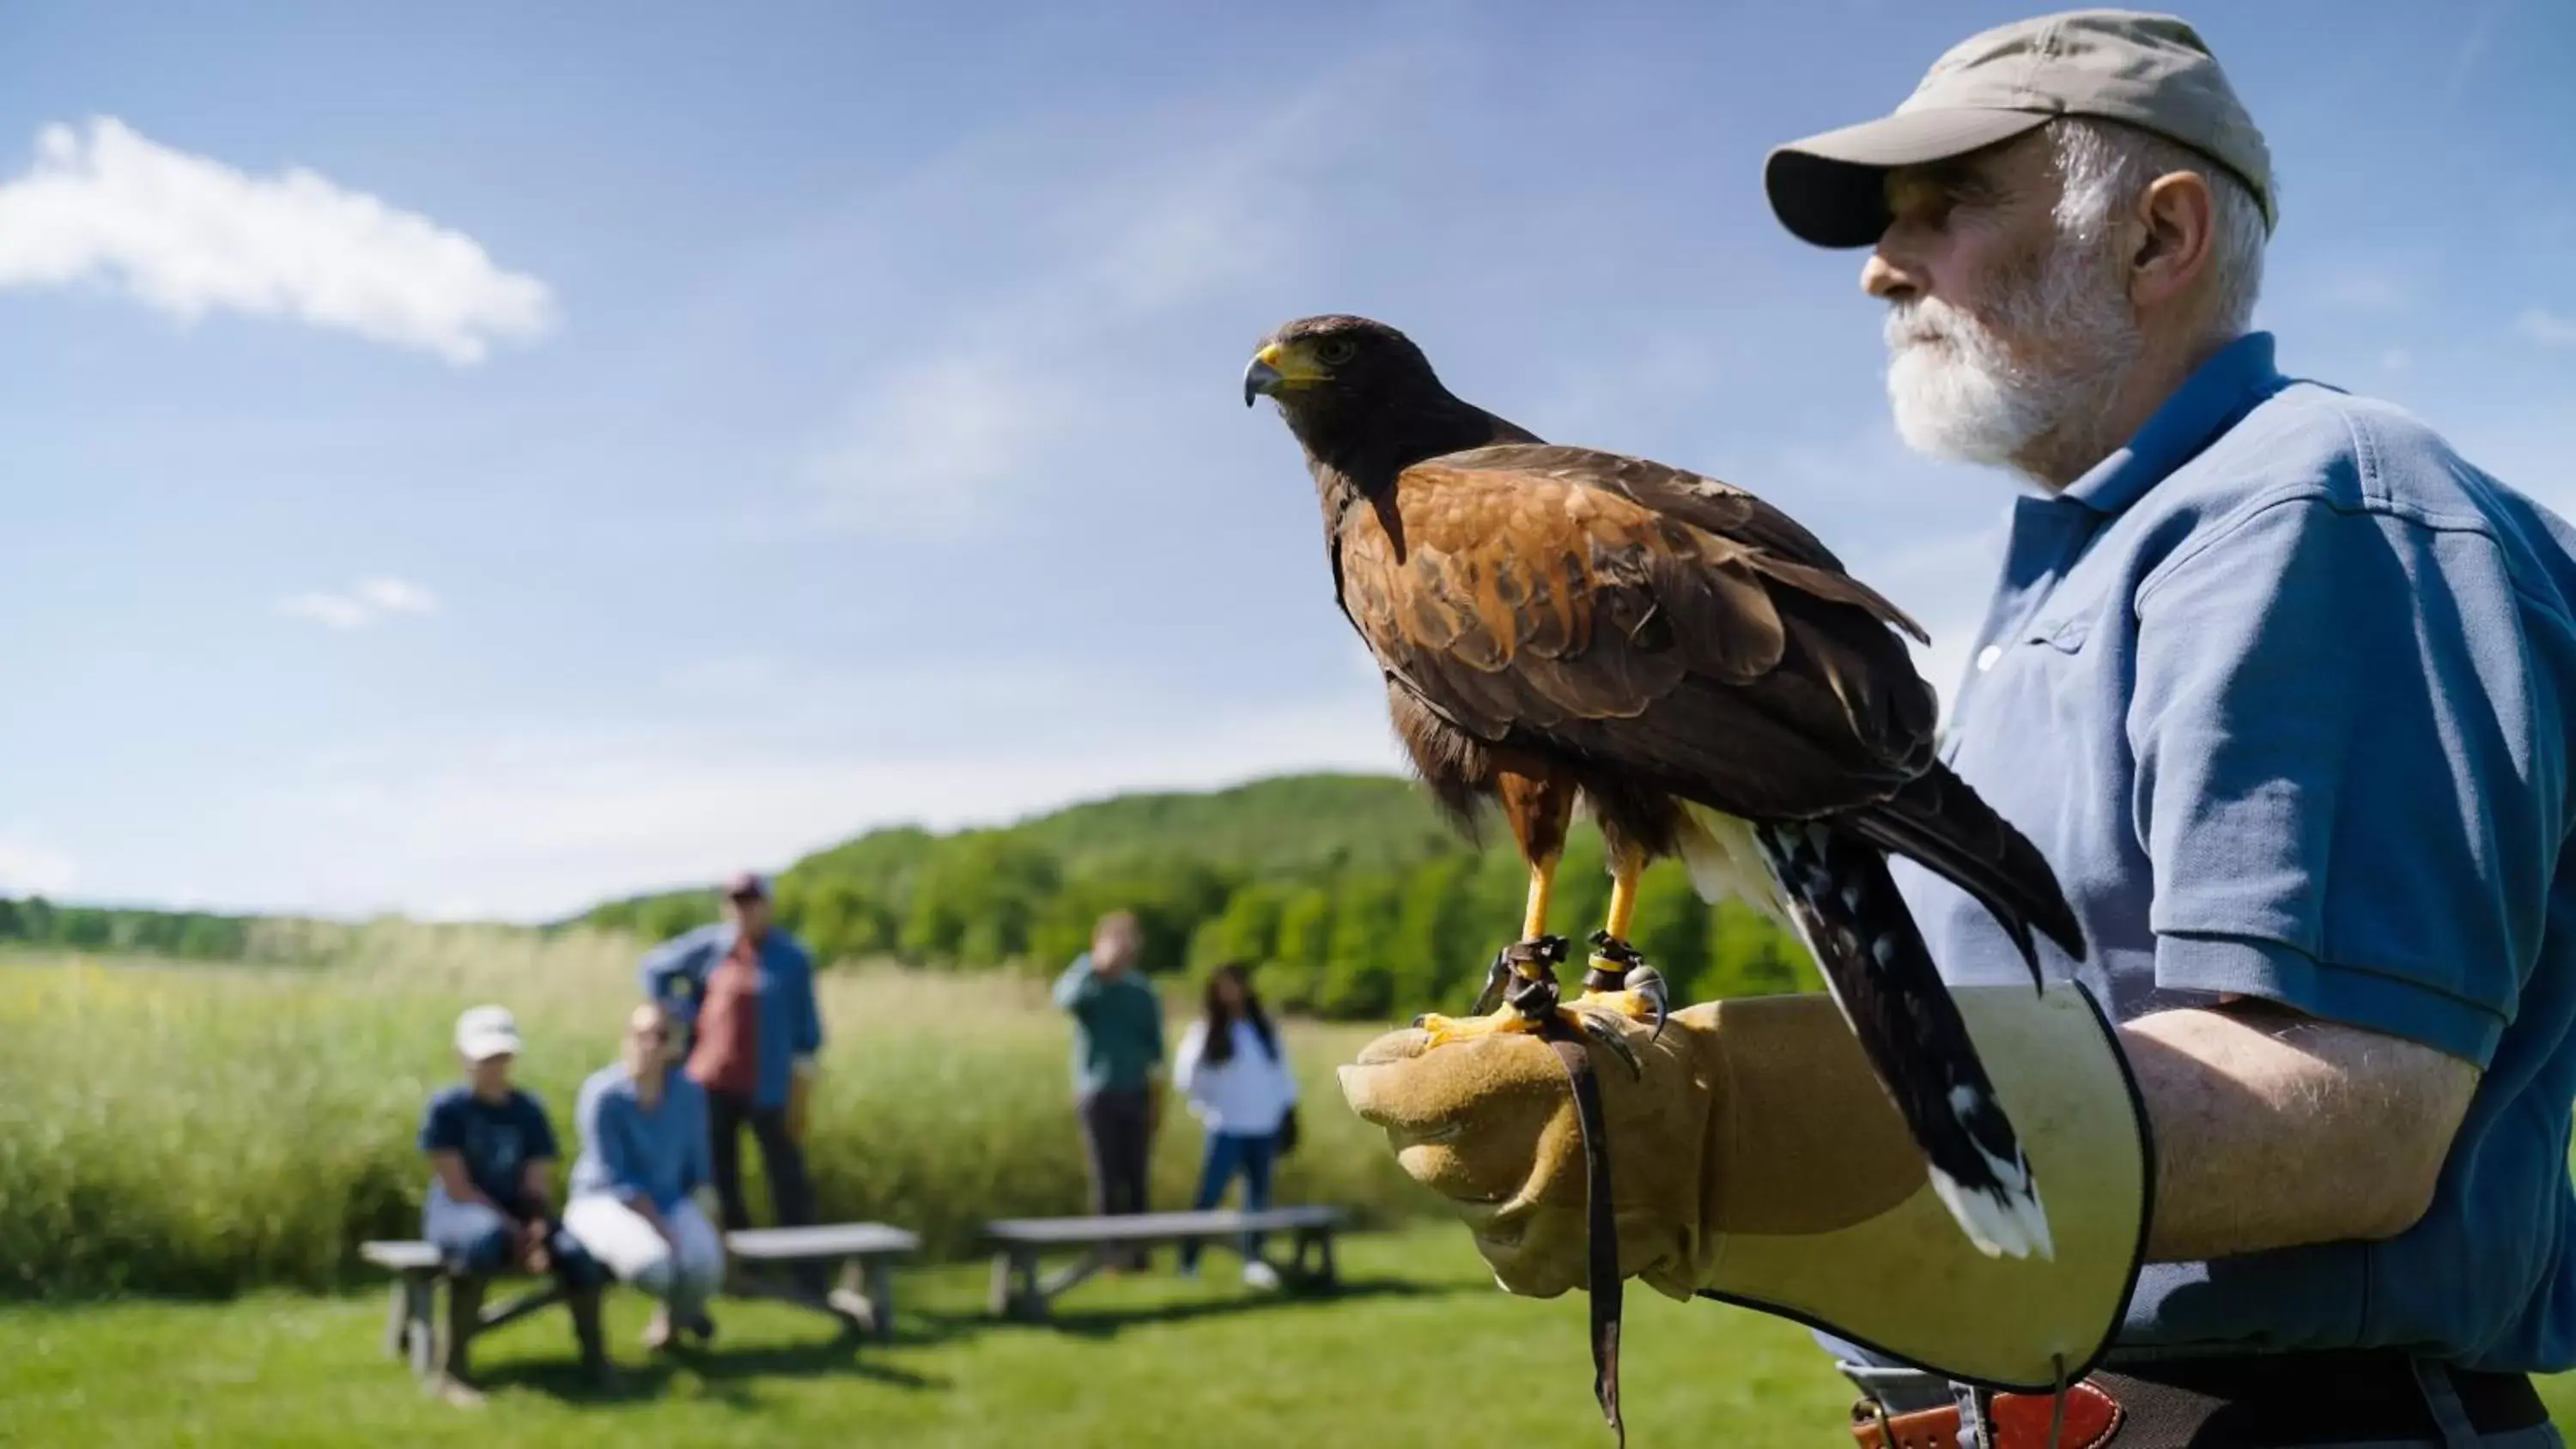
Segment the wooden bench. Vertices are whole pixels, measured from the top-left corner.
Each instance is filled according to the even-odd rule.
[[[726,1291],[734,1296],[770,1299],[830,1315],[847,1332],[864,1332],[881,1340],[892,1336],[894,1305],[892,1259],[918,1250],[918,1235],[886,1224],[867,1223],[745,1230],[725,1234],[729,1258]],[[437,1289],[451,1277],[434,1246],[419,1240],[379,1240],[361,1244],[361,1260],[395,1274],[385,1342],[388,1355],[409,1361],[415,1372],[426,1377],[434,1368]],[[474,1330],[475,1338],[562,1301],[561,1286],[549,1276],[509,1302],[485,1306]],[[838,1282],[820,1293],[735,1273],[737,1265],[796,1266],[811,1263],[838,1265]]]
[[[1289,1234],[1294,1248],[1281,1277],[1297,1287],[1329,1291],[1337,1284],[1332,1237],[1349,1223],[1346,1209],[1328,1205],[1295,1205],[1254,1212],[1223,1210],[1122,1215],[1000,1220],[986,1224],[983,1235],[994,1244],[989,1306],[994,1317],[1044,1320],[1052,1300],[1102,1269],[1108,1249],[1190,1242],[1240,1249],[1246,1233]],[[1042,1253],[1071,1248],[1086,1250],[1082,1259],[1043,1278],[1037,1268]]]
[[[395,1274],[385,1345],[388,1356],[408,1360],[415,1374],[426,1379],[437,1367],[435,1317],[438,1285],[450,1277],[436,1248],[425,1240],[369,1241],[361,1245],[361,1259]],[[472,1337],[477,1337],[562,1301],[561,1285],[549,1276],[533,1288],[506,1303],[485,1305],[480,1313]]]
[[[880,1340],[892,1338],[894,1315],[893,1259],[919,1250],[917,1234],[877,1222],[742,1230],[725,1235],[730,1265],[798,1266],[811,1263],[838,1267],[837,1280],[818,1297],[803,1287],[729,1272],[727,1291],[735,1296],[764,1298],[824,1312],[854,1331],[866,1331]]]

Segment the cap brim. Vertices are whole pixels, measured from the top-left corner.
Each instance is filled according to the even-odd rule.
[[[1890,169],[1955,158],[2031,131],[2052,119],[2047,113],[2016,110],[1944,108],[1902,113],[1816,135],[1775,148],[1765,162],[1765,188],[1776,215],[1792,234],[1817,246],[1845,248],[1875,244],[1890,220],[1883,185]]]
[[[479,1062],[497,1056],[518,1054],[521,1043],[515,1036],[490,1034],[469,1039],[459,1045],[462,1053],[468,1060]]]

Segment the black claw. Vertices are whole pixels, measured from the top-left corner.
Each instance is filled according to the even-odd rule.
[[[1650,1041],[1658,1039],[1666,1023],[1668,1008],[1668,987],[1661,973],[1650,965],[1640,962],[1625,974],[1622,984],[1623,989],[1633,992],[1648,1003],[1652,1013]]]
[[[1489,966],[1486,982],[1469,1013],[1473,1016],[1483,1016],[1491,1013],[1502,1003],[1506,989],[1514,975],[1507,953],[1497,956]]]
[[[1642,1078],[1642,1064],[1618,1026],[1591,1012],[1576,1012],[1577,1027],[1586,1036],[1610,1050],[1626,1064],[1634,1077]]]

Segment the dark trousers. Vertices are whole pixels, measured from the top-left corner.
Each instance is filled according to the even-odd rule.
[[[1149,1097],[1145,1089],[1101,1089],[1082,1098],[1079,1108],[1092,1184],[1092,1213],[1102,1216],[1146,1213],[1151,1137]],[[1112,1255],[1112,1259],[1140,1267],[1145,1259],[1141,1251]]]
[[[788,1129],[784,1107],[758,1107],[747,1096],[713,1091],[708,1092],[712,1175],[719,1199],[722,1229],[732,1232],[752,1226],[741,1184],[740,1130],[747,1124],[758,1146],[779,1226],[805,1226],[816,1221],[811,1182],[802,1148]],[[818,1293],[823,1290],[824,1267],[818,1263],[800,1263],[792,1272],[802,1288]]]
[[[499,1274],[514,1271],[518,1265],[513,1255],[514,1236],[524,1221],[478,1203],[457,1203],[433,1193],[425,1206],[423,1235],[455,1271],[478,1274]],[[547,1242],[553,1273],[568,1289],[595,1288],[606,1282],[608,1274],[557,1221]]]
[[[804,1226],[814,1222],[813,1194],[804,1154],[787,1127],[784,1107],[756,1107],[749,1098],[729,1093],[709,1092],[711,1167],[720,1202],[722,1227],[730,1232],[752,1226],[742,1189],[739,1133],[748,1124],[760,1151],[779,1226]]]
[[[1198,1212],[1218,1206],[1232,1178],[1240,1172],[1244,1182],[1242,1210],[1250,1213],[1266,1210],[1270,1203],[1270,1188],[1277,1136],[1212,1133],[1207,1136],[1200,1183],[1191,1207]],[[1245,1234],[1242,1251],[1247,1261],[1260,1255],[1263,1239],[1260,1233]],[[1183,1244],[1179,1252],[1184,1272],[1195,1265],[1200,1244],[1192,1241]]]

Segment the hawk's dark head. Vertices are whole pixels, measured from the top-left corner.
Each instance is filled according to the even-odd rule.
[[[1243,375],[1246,406],[1268,394],[1311,457],[1346,472],[1367,476],[1442,453],[1487,442],[1493,420],[1449,394],[1421,349],[1396,328],[1369,318],[1347,315],[1318,315],[1293,321],[1277,329],[1257,351]]]

